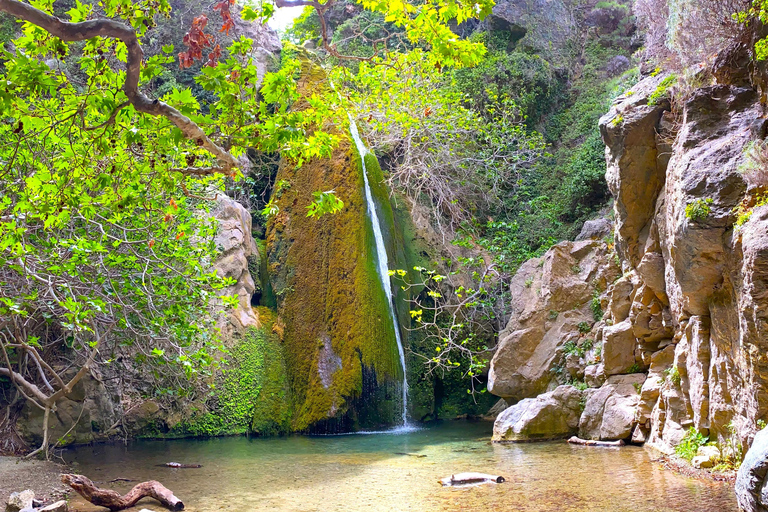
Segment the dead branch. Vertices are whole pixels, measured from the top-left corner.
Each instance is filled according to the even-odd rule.
[[[605,447],[620,447],[625,445],[624,440],[612,441],[604,441],[588,440],[582,439],[575,436],[569,438],[567,442],[570,444],[574,444],[586,446]]]
[[[86,500],[95,505],[108,508],[113,512],[132,507],[144,497],[150,497],[158,501],[167,508],[174,511],[184,510],[184,503],[168,489],[160,483],[153,480],[140,483],[135,486],[125,495],[120,495],[117,491],[98,488],[91,480],[84,476],[73,474],[61,474],[61,481],[72,488]]]

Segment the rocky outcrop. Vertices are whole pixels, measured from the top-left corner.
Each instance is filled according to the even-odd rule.
[[[755,94],[750,88],[721,85],[697,89],[685,102],[674,125],[663,101],[651,106],[648,97],[660,95],[660,77],[646,79],[618,101],[601,121],[601,130],[607,146],[609,184],[616,198],[617,247],[633,276],[629,317],[617,307],[612,320],[630,323],[637,341],[635,360],[652,365],[648,385],[642,393],[638,419],[652,445],[669,452],[691,426],[724,445],[734,436],[743,443],[754,430],[755,422],[768,411],[759,398],[766,388],[760,361],[754,351],[764,351],[764,325],[748,312],[765,310],[765,294],[747,283],[751,278],[764,272],[749,255],[762,251],[765,228],[758,210],[743,227],[734,230],[734,208],[742,201],[747,188],[739,169],[744,160],[744,149],[751,139],[750,126],[763,115]],[[636,441],[646,437],[639,431]]]
[[[601,240],[611,235],[613,231],[613,224],[610,219],[602,217],[594,220],[589,220],[585,222],[580,233],[576,238],[575,241],[590,240]]]
[[[768,429],[763,429],[756,436],[739,469],[735,485],[736,497],[741,510],[748,512],[768,512],[768,483],[765,479],[768,475]]]
[[[500,342],[490,366],[488,388],[492,393],[512,401],[533,397],[546,391],[557,382],[556,367],[562,372],[568,364],[562,348],[570,341],[575,345],[585,342],[589,333],[600,330],[603,324],[597,325],[593,308],[593,299],[597,301],[596,308],[601,309],[599,296],[619,274],[619,270],[612,258],[608,257],[608,248],[605,242],[588,240],[579,242],[564,242],[550,249],[543,257],[530,260],[521,267],[511,282],[511,318],[506,328],[500,335]],[[586,361],[578,362],[584,357],[577,357],[573,363],[573,374],[583,377]]]
[[[235,283],[221,291],[221,295],[235,295],[239,298],[238,305],[229,315],[229,324],[242,334],[247,327],[259,327],[260,323],[251,305],[251,298],[257,290],[257,285],[249,269],[249,261],[259,261],[259,255],[258,248],[252,234],[252,221],[250,213],[239,203],[223,194],[219,194],[216,199],[218,204],[214,212],[214,216],[218,223],[218,232],[214,240],[219,254],[214,262],[213,267],[220,277],[227,277],[233,279]]]
[[[547,59],[559,66],[565,65],[568,61],[568,46],[578,35],[578,27],[572,11],[572,2],[568,0],[504,0],[496,2],[489,20],[490,27],[494,30],[507,30],[511,32],[514,39],[519,41],[519,46],[545,55]]]
[[[603,385],[589,396],[579,422],[579,437],[583,439],[602,440],[628,440],[636,423],[635,416],[640,397],[640,391],[645,379],[645,374],[631,374],[610,376]]]
[[[120,396],[105,386],[103,379],[97,370],[93,370],[76,385],[71,393],[57,402],[54,412],[49,419],[49,437],[60,446],[66,446],[74,444],[83,444],[105,439],[113,425],[119,419]],[[30,401],[26,401],[17,420],[16,428],[20,436],[31,445],[39,445],[43,439],[43,421],[44,411],[33,405]]]
[[[554,391],[540,395],[535,398],[524,399],[503,411],[496,419],[494,426],[493,441],[498,442],[509,442],[531,440],[542,440],[564,438],[576,433],[579,427],[579,418],[581,411],[581,403],[583,392],[570,385],[558,386]]]
[[[616,100],[609,113],[600,120],[600,130],[606,145],[607,179],[615,201],[615,249],[624,271],[597,297],[607,314],[588,334],[602,350],[601,359],[593,357],[582,371],[585,384],[598,390],[589,392],[578,430],[581,437],[596,439],[630,439],[670,453],[692,427],[717,444],[718,454],[702,452],[699,463],[707,466],[716,458],[737,460],[768,411],[768,366],[765,361],[768,343],[768,206],[755,207],[737,223],[737,217],[761,189],[747,183],[740,169],[746,164],[745,147],[756,137],[764,137],[764,111],[754,90],[740,85],[712,85],[695,90],[680,102],[675,115],[666,97],[673,78],[649,76]],[[569,323],[555,323],[555,317],[542,319],[557,301],[558,293],[535,295],[519,284],[551,281],[551,268],[537,270],[540,260],[530,260],[512,281],[512,297],[520,297],[491,365],[492,392],[513,401],[547,391],[560,363],[567,370],[565,379],[579,379],[581,374],[569,371],[573,353],[588,355],[578,344],[569,346],[572,355],[558,360],[560,341],[581,336]],[[575,304],[584,299],[583,283],[565,285]],[[556,262],[564,248],[546,256]]]

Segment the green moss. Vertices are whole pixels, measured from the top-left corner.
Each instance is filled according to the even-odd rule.
[[[275,309],[277,305],[277,299],[270,279],[266,243],[262,240],[257,240],[257,244],[259,252],[259,262],[258,277],[260,282],[262,293],[260,300],[260,305],[273,309]]]
[[[174,427],[171,434],[181,434],[203,436],[242,434],[253,432],[263,435],[274,435],[289,431],[291,414],[289,403],[287,376],[281,347],[278,339],[271,331],[271,322],[266,322],[261,329],[250,328],[230,351],[223,364],[223,380],[207,401],[208,411],[195,413],[187,420]],[[262,308],[260,318],[269,320],[268,310]]]
[[[293,429],[304,430],[330,419],[348,423],[345,428],[354,428],[372,421],[391,422],[394,418],[385,413],[380,418],[359,408],[378,407],[383,411],[396,409],[383,403],[382,390],[401,381],[402,375],[387,301],[375,265],[375,241],[366,210],[363,177],[357,154],[348,141],[343,141],[331,158],[308,162],[299,171],[287,165],[281,167],[277,178],[290,180],[292,187],[277,200],[281,212],[269,223],[267,242],[270,259],[270,272],[277,285],[280,315],[285,325],[284,338],[290,383],[296,415],[293,420]],[[298,213],[311,201],[313,191],[334,189],[346,206],[341,213],[314,219]],[[386,226],[385,237],[391,239],[394,232],[391,208],[387,199],[380,207],[380,217]],[[380,171],[377,165],[371,169],[372,187],[377,198],[388,198],[386,191],[382,192]],[[389,393],[389,400],[397,400],[397,393]]]
[[[693,427],[690,427],[681,441],[675,448],[675,453],[679,456],[689,461],[690,461],[697,455],[699,448],[708,444],[709,438],[704,436]]]

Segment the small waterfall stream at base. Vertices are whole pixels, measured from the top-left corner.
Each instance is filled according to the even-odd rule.
[[[370,187],[365,161],[365,157],[368,153],[368,149],[362,141],[352,116],[348,114],[350,125],[350,131],[361,159],[368,213],[371,219],[375,239],[378,264],[377,270],[387,298],[390,315],[392,320],[401,364],[403,373],[402,392],[403,409],[402,414],[403,426],[407,426],[407,401],[408,389],[405,356],[401,336],[393,303],[393,297],[389,275],[388,258],[380,223]]]

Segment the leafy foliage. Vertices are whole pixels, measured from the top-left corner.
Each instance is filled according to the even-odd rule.
[[[98,363],[130,368],[138,389],[150,396],[195,395],[215,368],[221,347],[210,306],[229,307],[237,303],[234,297],[215,298],[232,280],[219,278],[210,268],[217,251],[211,199],[242,173],[232,165],[230,176],[217,175],[217,160],[210,148],[226,148],[223,153],[241,168],[246,167],[246,150],[279,155],[298,168],[311,159],[327,157],[338,143],[339,96],[323,90],[302,99],[308,108],[294,109],[302,62],[289,50],[280,70],[259,78],[255,61],[258,46],[247,37],[219,39],[210,34],[207,16],[201,14],[191,21],[178,62],[182,69],[196,70],[196,62],[207,59],[194,80],[202,95],[182,86],[170,70],[175,66],[174,45],[163,45],[161,50],[136,61],[139,91],[162,91],[161,101],[176,109],[174,116],[148,114],[158,100],[138,108],[128,80],[137,72],[129,63],[138,43],[152,42],[157,17],[169,15],[171,4],[166,0],[108,0],[95,4],[77,2],[61,17],[71,22],[116,28],[115,36],[132,41],[130,48],[120,39],[105,36],[72,42],[50,36],[44,29],[30,22],[21,23],[21,35],[2,50],[0,77],[0,176],[0,343],[3,371],[15,371],[41,386],[58,374],[51,368],[23,366],[23,353],[38,350],[58,361],[82,364],[89,354],[99,353]],[[455,37],[447,24],[490,13],[491,2],[431,1],[419,4],[363,0],[361,4],[404,30],[410,42],[425,44],[432,50],[425,57],[434,66],[470,65],[485,53],[482,45]],[[334,212],[345,205],[328,190],[317,194],[308,209],[311,217]],[[221,18],[220,33],[227,37],[234,24],[233,0],[221,0],[212,7]],[[271,3],[241,9],[245,19],[267,19],[275,9]],[[51,15],[53,1],[43,0],[33,5]],[[194,127],[202,136],[189,139],[185,127]]]
[[[648,98],[648,104],[654,106],[652,105],[657,105],[664,99],[669,99],[669,89],[677,82],[678,78],[676,74],[671,74],[662,80],[652,94]]]
[[[764,0],[752,0],[752,5],[749,6],[749,9],[733,13],[733,19],[743,24],[747,25],[752,21],[758,20],[764,24],[768,23],[768,1]],[[768,36],[755,41],[755,58],[758,60],[764,60],[768,59]]]
[[[679,369],[676,365],[671,367],[664,372],[666,376],[669,381],[676,385],[680,385],[682,378],[679,371]]]
[[[451,75],[437,70],[426,53],[416,50],[409,53],[392,56],[389,66],[361,64],[357,75],[353,76],[342,69],[334,82],[343,84],[357,115],[358,124],[368,140],[370,149],[396,163],[389,170],[387,181],[393,189],[400,190],[417,202],[427,197],[435,222],[439,225],[447,220],[449,228],[454,228],[489,210],[492,204],[498,204],[500,197],[515,187],[521,173],[545,152],[541,135],[527,132],[517,106],[511,100],[500,98],[481,115],[463,105],[462,98],[451,86]]]
[[[498,320],[502,318],[508,292],[500,273],[493,265],[486,267],[481,259],[469,258],[459,261],[457,268],[446,275],[421,267],[413,268],[421,277],[413,283],[409,281],[409,272],[404,270],[390,271],[390,275],[398,280],[403,290],[414,292],[420,290],[411,301],[411,329],[434,347],[434,355],[421,355],[431,371],[460,369],[470,382],[470,393],[474,392],[492,356],[499,327]],[[471,285],[458,276],[460,270],[471,275]]]
[[[690,427],[681,441],[675,448],[675,454],[689,461],[693,459],[697,454],[699,448],[707,444],[710,438],[704,436],[693,427]]]
[[[709,216],[711,212],[711,205],[713,202],[713,198],[708,198],[704,199],[698,199],[687,204],[685,211],[685,217],[694,222],[702,220]]]

